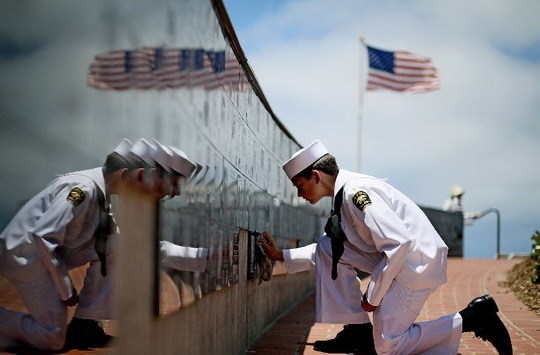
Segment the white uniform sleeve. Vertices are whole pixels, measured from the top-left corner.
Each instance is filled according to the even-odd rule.
[[[166,266],[177,270],[190,271],[194,272],[198,271],[203,272],[205,271],[208,254],[208,248],[199,248],[180,246],[167,241],[160,241],[160,252],[162,260],[162,264]]]
[[[314,260],[315,252],[317,244],[313,243],[306,246],[292,249],[283,249],[284,263],[288,274],[289,273],[296,273],[309,270],[314,268]]]
[[[411,239],[408,235],[405,224],[387,204],[376,192],[368,190],[364,190],[368,195],[371,203],[365,206],[363,212],[349,200],[344,204],[354,216],[369,228],[374,245],[379,252],[384,253],[383,257],[372,273],[371,280],[366,293],[367,300],[372,305],[377,306],[380,304],[390,285],[405,263],[409,249],[412,243]]]
[[[81,215],[85,213],[87,209],[92,203],[92,196],[83,185],[78,187],[86,193],[84,199],[76,206],[71,202],[67,198],[72,188],[77,186],[67,186],[58,192],[51,202],[49,207],[38,220],[37,223],[30,233],[36,243],[40,258],[49,271],[62,300],[66,300],[73,296],[73,286],[66,266],[58,256],[55,250],[59,247],[63,245],[66,231],[68,224]]]

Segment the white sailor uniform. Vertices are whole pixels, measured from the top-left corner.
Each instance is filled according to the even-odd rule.
[[[198,247],[188,247],[174,244],[168,241],[159,241],[161,264],[166,267],[182,271],[201,272],[205,272],[209,249],[208,248]]]
[[[345,249],[337,268],[339,277],[335,280],[331,279],[332,257],[330,238],[323,236],[316,245],[284,251],[285,264],[289,272],[300,271],[315,264],[317,276],[317,299],[316,308],[317,322],[332,323],[364,323],[369,321],[368,314],[359,306],[362,295],[354,267],[372,274],[367,291],[367,301],[378,308],[373,312],[374,339],[378,354],[457,354],[461,335],[462,320],[458,312],[429,322],[414,322],[428,297],[435,289],[446,282],[447,247],[420,208],[400,192],[383,180],[361,174],[340,170],[335,185],[334,196],[343,187],[344,196],[341,211],[341,225],[347,237],[344,243]]]
[[[110,297],[112,289],[112,279],[110,271],[105,278],[100,274],[100,263],[95,248],[94,234],[99,223],[100,213],[108,207],[102,167],[59,176],[42,191],[26,203],[11,221],[0,236],[0,273],[16,286],[30,314],[15,312],[0,308],[0,333],[14,339],[23,341],[35,347],[45,349],[60,349],[64,343],[66,331],[67,308],[61,301],[71,298],[73,288],[68,270],[90,263],[80,295],[80,300],[74,316],[86,319],[112,319],[112,309]],[[107,243],[107,266],[111,271],[114,257],[111,252],[116,239],[112,234]]]

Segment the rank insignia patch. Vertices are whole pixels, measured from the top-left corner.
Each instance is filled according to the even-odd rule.
[[[74,206],[77,206],[84,201],[85,197],[84,191],[77,187],[74,188],[70,190],[67,200],[71,202]]]
[[[367,193],[363,191],[359,191],[354,195],[352,200],[355,206],[358,207],[362,212],[366,206],[372,203]]]

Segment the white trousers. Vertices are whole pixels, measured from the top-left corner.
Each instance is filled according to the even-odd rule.
[[[415,290],[407,288],[394,281],[379,306],[373,313],[373,322],[375,346],[378,354],[416,354],[453,355],[457,354],[461,337],[462,323],[461,317],[458,312],[427,322],[415,322],[427,298],[435,289]],[[330,238],[323,236],[317,244],[315,255],[315,266],[317,275],[316,304],[317,322],[332,323],[365,323],[369,321],[368,315],[360,306],[362,295],[360,288],[360,282],[356,274],[355,268],[366,271],[372,270],[378,261],[368,255],[354,250],[350,243],[345,242],[345,250],[338,266],[338,277],[335,281],[331,279],[332,258]]]
[[[30,270],[33,276],[24,278],[14,279],[6,276],[11,283],[15,286],[30,314],[11,311],[0,307],[0,334],[7,337],[43,350],[60,350],[64,344],[66,332],[67,308],[61,301],[57,290],[46,268],[42,267],[34,267]]]
[[[67,328],[67,308],[61,300],[50,274],[44,265],[38,260],[27,265],[18,265],[8,252],[0,250],[0,273],[5,277],[15,286],[29,313],[14,312],[0,307],[0,335],[6,336],[14,340],[25,343],[39,349],[50,350],[58,350],[63,347]],[[108,243],[107,268],[107,276],[103,277],[100,272],[100,263],[97,259],[90,262],[79,297],[80,301],[75,312],[76,317],[95,320],[112,319],[113,315],[112,293],[114,279],[113,275],[115,259],[112,246],[114,237],[109,239],[112,243]]]

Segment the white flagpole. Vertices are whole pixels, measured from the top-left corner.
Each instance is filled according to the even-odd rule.
[[[360,47],[359,64],[359,106],[358,111],[357,130],[357,172],[361,172],[362,152],[362,134],[363,112],[363,103],[365,91],[367,90],[368,70],[369,60],[368,62],[367,48],[363,36],[359,36]]]

